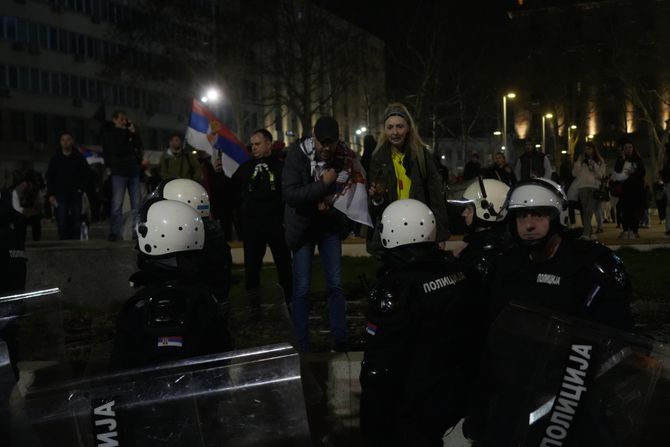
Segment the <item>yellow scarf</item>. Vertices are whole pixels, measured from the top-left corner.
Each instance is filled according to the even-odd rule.
[[[411,185],[411,179],[407,176],[406,171],[403,165],[405,154],[394,148],[392,150],[392,159],[396,178],[397,182],[397,195],[398,199],[407,199],[411,196],[409,196]]]

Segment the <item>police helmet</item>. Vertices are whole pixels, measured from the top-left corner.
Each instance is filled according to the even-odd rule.
[[[509,189],[508,185],[498,180],[490,179],[483,179],[480,177],[468,186],[464,192],[461,200],[449,200],[449,204],[464,205],[472,205],[474,209],[475,217],[483,221],[490,223],[503,220],[507,211],[504,206]]]
[[[506,208],[509,212],[513,212],[521,210],[532,210],[549,211],[552,216],[553,220],[557,220],[562,227],[567,227],[569,223],[568,212],[568,200],[566,195],[561,186],[552,180],[541,178],[536,178],[518,183],[509,190]]]
[[[153,198],[144,203],[139,211],[138,222],[136,228],[139,248],[142,253],[151,256],[169,255],[181,252],[202,250],[204,245],[205,237],[204,225],[201,216],[190,206],[178,201]]]
[[[394,248],[405,245],[426,242],[435,242],[436,238],[436,221],[433,212],[423,203],[417,200],[411,199],[404,199],[395,201],[387,206],[383,213],[379,228],[382,245],[388,249]]]
[[[202,217],[206,218],[210,216],[210,201],[209,196],[205,188],[199,183],[191,179],[175,178],[162,181],[151,195],[154,197],[183,202],[195,209]]]

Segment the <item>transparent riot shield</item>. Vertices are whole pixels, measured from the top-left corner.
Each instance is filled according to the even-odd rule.
[[[661,416],[669,414],[668,389],[670,382],[670,356],[665,348],[645,338],[635,336],[604,326],[576,319],[551,315],[548,311],[513,305],[505,309],[496,321],[490,334],[485,376],[482,391],[486,416],[485,431],[482,437],[483,445],[554,446],[640,446],[663,445],[667,438],[666,424]]]
[[[129,369],[116,370],[111,367],[110,359],[117,335],[113,329],[114,314],[90,317],[88,331],[78,331],[74,324],[62,325],[48,323],[47,313],[54,320],[62,322],[63,317],[57,309],[36,311],[37,301],[11,300],[19,335],[19,366],[21,379],[10,392],[9,405],[12,445],[52,445],[55,439],[59,445],[78,446],[119,445],[155,446],[204,446],[217,445],[244,446],[261,445],[276,446],[311,445],[303,395],[298,354],[287,341],[291,333],[287,310],[279,287],[261,290],[260,302],[249,303],[239,297],[217,304],[234,342],[235,349]],[[5,370],[0,348],[0,375]],[[42,343],[31,344],[41,337]],[[68,333],[68,327],[78,336]],[[23,352],[24,344],[31,348]]]
[[[26,412],[34,431],[44,446],[49,444],[49,440],[58,439],[60,445],[77,446],[120,445],[147,446],[258,446],[290,446],[311,445],[300,381],[298,356],[290,346],[284,344],[195,358],[141,369],[122,371],[31,393],[26,396]]]

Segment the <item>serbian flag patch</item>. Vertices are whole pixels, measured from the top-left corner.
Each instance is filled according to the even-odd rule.
[[[368,322],[366,328],[366,332],[371,335],[374,336],[376,333],[378,326],[371,322]]]
[[[165,337],[158,337],[157,347],[183,347],[183,336],[167,336]]]

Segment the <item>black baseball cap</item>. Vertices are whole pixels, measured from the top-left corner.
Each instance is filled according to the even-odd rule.
[[[316,122],[314,126],[314,136],[319,142],[323,144],[327,144],[339,140],[339,126],[337,122],[333,117],[327,116],[321,116]]]

